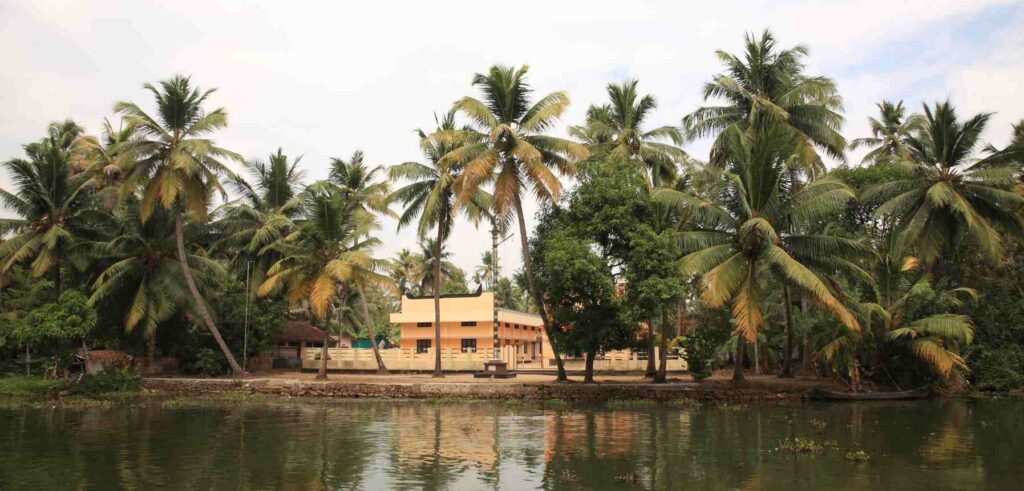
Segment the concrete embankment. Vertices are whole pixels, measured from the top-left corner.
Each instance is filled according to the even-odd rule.
[[[290,380],[276,378],[236,380],[224,379],[148,378],[144,384],[145,389],[182,395],[191,394],[207,394],[236,391],[298,397],[379,398],[431,399],[436,398],[499,399],[594,401],[639,399],[658,400],[693,399],[703,401],[757,401],[803,399],[813,389],[823,386],[815,384],[783,385],[750,383],[739,386],[713,382],[700,384],[692,383],[653,384],[649,383],[607,383],[593,384],[571,383],[489,383],[421,382],[367,383],[341,380],[329,381]]]

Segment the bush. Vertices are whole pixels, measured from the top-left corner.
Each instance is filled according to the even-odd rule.
[[[968,352],[967,359],[972,371],[973,382],[975,389],[985,391],[1006,391],[1024,387],[1024,349],[1018,345],[1009,345],[999,348],[995,348],[985,345],[975,345]]]
[[[228,372],[228,368],[227,361],[221,352],[208,348],[200,348],[196,354],[194,361],[184,366],[184,370],[188,373],[193,374],[204,375],[213,377],[222,375]]]
[[[730,330],[728,313],[723,310],[710,311],[700,307],[694,315],[697,325],[693,332],[680,337],[677,345],[683,349],[688,368],[693,378],[698,381],[704,380],[711,375],[715,367],[718,349],[728,340]]]
[[[73,395],[91,395],[116,392],[137,392],[141,389],[142,383],[141,377],[129,369],[121,370],[109,370],[93,375],[86,375],[79,382],[70,384],[67,388],[67,392]]]

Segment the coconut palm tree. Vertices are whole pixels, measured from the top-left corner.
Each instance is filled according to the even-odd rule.
[[[728,128],[719,142],[729,156],[726,169],[727,186],[722,189],[718,200],[711,201],[672,189],[659,189],[654,192],[654,199],[683,208],[697,225],[696,229],[680,232],[682,249],[681,270],[686,274],[699,275],[702,301],[710,308],[719,308],[729,303],[739,339],[736,358],[743,360],[744,340],[752,342],[764,323],[763,286],[773,275],[807,295],[853,331],[860,327],[853,314],[834,295],[825,281],[812,270],[812,266],[796,258],[818,258],[821,262],[838,256],[860,254],[864,248],[858,242],[829,235],[813,235],[792,233],[842,208],[854,193],[840,182],[825,177],[811,182],[792,193],[794,174],[786,166],[801,138],[780,124],[749,132],[736,127]],[[741,365],[737,363],[734,380],[741,381],[743,377]]]
[[[642,128],[657,107],[654,96],[648,94],[641,97],[637,90],[638,80],[627,80],[621,84],[608,84],[607,91],[610,103],[600,106],[592,106],[588,109],[585,125],[572,127],[568,130],[572,136],[584,142],[592,154],[601,155],[642,163],[647,170],[651,187],[658,187],[673,180],[679,163],[690,157],[679,146],[683,141],[683,135],[680,129],[672,126],[663,126],[649,130]]]
[[[982,160],[973,160],[990,115],[982,112],[961,123],[953,106],[947,101],[931,107],[924,106],[924,124],[907,141],[911,159],[900,165],[906,170],[906,178],[875,185],[866,190],[863,199],[884,202],[876,211],[876,216],[892,216],[896,218],[904,235],[902,242],[915,245],[917,256],[926,268],[932,269],[943,254],[951,250],[956,242],[965,238],[971,241],[992,261],[1002,260],[1002,244],[999,229],[1017,231],[1021,230],[1021,220],[1018,212],[1024,204],[1024,198],[1012,190],[1016,182],[1017,166],[1003,161],[994,155]]]
[[[178,76],[159,82],[157,87],[147,83],[143,87],[154,95],[157,112],[154,118],[133,102],[118,102],[114,107],[128,125],[136,126],[139,136],[123,143],[119,150],[131,155],[134,162],[124,181],[130,191],[141,190],[140,219],[145,223],[158,207],[170,210],[175,218],[175,230],[180,268],[193,299],[193,307],[223,353],[235,375],[242,375],[243,371],[220,334],[193,278],[184,239],[185,219],[201,224],[207,223],[210,196],[217,191],[226,200],[226,192],[218,179],[222,176],[231,176],[232,172],[222,163],[224,159],[242,161],[238,155],[216,145],[208,136],[227,125],[227,115],[223,107],[208,111],[202,107],[214,89],[203,91],[192,85],[189,77]]]
[[[490,290],[493,286],[496,278],[493,257],[491,250],[487,250],[482,253],[479,266],[478,264],[474,271],[474,281],[479,284],[485,289]]]
[[[432,268],[425,269],[420,291],[425,292],[428,284],[432,284],[431,291],[434,298],[435,316],[435,360],[434,377],[443,377],[440,352],[441,347],[440,310],[441,278],[445,273],[444,262],[444,243],[450,235],[457,214],[462,213],[476,224],[482,219],[491,205],[491,196],[477,187],[464,200],[458,200],[456,183],[460,179],[463,168],[459,162],[443,163],[444,156],[470,142],[476,136],[468,131],[461,132],[462,138],[438,138],[418,129],[421,149],[428,164],[408,162],[391,167],[388,172],[391,179],[410,182],[394,192],[390,199],[401,202],[405,208],[398,221],[398,229],[417,221],[417,236],[424,237],[433,228],[437,238],[424,240],[422,257],[433,262]],[[435,134],[456,131],[455,112],[450,110],[438,123]]]
[[[963,382],[962,374],[969,369],[960,353],[973,340],[973,325],[968,316],[950,313],[963,306],[965,300],[978,299],[977,291],[969,288],[954,288],[943,291],[935,291],[928,274],[922,273],[918,260],[909,254],[909,249],[898,234],[890,234],[886,240],[884,253],[878,258],[868,284],[869,300],[858,304],[857,310],[867,329],[863,332],[842,332],[822,347],[821,352],[824,359],[831,361],[842,351],[851,349],[868,337],[874,339],[875,361],[871,370],[877,374],[888,373],[885,365],[890,346],[902,345],[938,375],[950,383]],[[922,301],[929,302],[940,312],[922,315],[921,309],[914,304]]]
[[[88,302],[92,307],[111,297],[130,298],[131,302],[124,316],[124,328],[128,333],[141,328],[147,340],[147,357],[152,364],[154,356],[157,326],[190,302],[190,296],[180,273],[180,267],[176,259],[173,217],[165,209],[156,209],[147,222],[143,223],[139,218],[137,201],[133,199],[115,212],[119,225],[116,235],[110,240],[99,245],[97,252],[112,263],[97,276],[92,285],[93,292]],[[216,278],[226,273],[219,262],[198,254],[190,254],[188,260],[193,274],[201,286],[210,287]]]
[[[125,143],[138,136],[137,127],[133,124],[123,122],[118,128],[114,128],[108,119],[104,119],[102,133],[100,138],[84,135],[79,139],[79,143],[85,155],[83,172],[93,181],[98,196],[104,209],[112,211],[125,196],[126,189],[123,185],[123,179],[127,172],[132,166],[133,160],[128,152],[124,151]]]
[[[413,253],[408,248],[404,248],[396,254],[395,258],[391,260],[389,266],[391,279],[398,289],[401,296],[412,296],[418,294],[418,289],[422,276],[422,271],[423,259],[419,254]]]
[[[364,153],[357,149],[347,161],[339,158],[331,158],[330,181],[340,187],[362,212],[383,214],[394,217],[394,213],[389,209],[390,184],[388,180],[379,178],[385,177],[385,170],[383,166],[370,167],[364,163]]]
[[[350,201],[357,212],[369,217],[374,224],[367,232],[376,228],[375,213],[396,217],[389,207],[390,183],[387,179],[378,180],[379,177],[384,177],[385,169],[381,166],[370,167],[364,163],[364,153],[360,150],[356,150],[348,161],[338,158],[331,158],[330,179],[342,192],[346,200]],[[364,294],[366,283],[362,281],[354,281],[356,290],[360,297],[360,308],[365,317],[364,322],[371,328],[375,326],[369,317],[369,311]],[[387,372],[375,340],[372,347],[378,364],[378,373]],[[370,333],[371,342],[376,338]]]
[[[722,164],[727,160],[724,130],[733,127],[743,130],[755,130],[768,125],[782,125],[797,135],[799,144],[794,149],[797,164],[812,176],[822,174],[825,169],[817,148],[836,160],[845,160],[844,151],[847,145],[839,131],[843,123],[841,98],[833,81],[827,77],[806,75],[803,59],[810,52],[806,46],[800,45],[787,49],[779,49],[772,33],[766,29],[759,38],[750,33],[745,36],[745,51],[742,58],[724,51],[715,52],[726,70],[704,85],[703,96],[705,100],[723,100],[723,105],[701,107],[683,118],[683,126],[690,138],[715,137],[711,152],[711,164]]]
[[[87,175],[76,171],[76,159],[81,155],[76,144],[83,130],[71,121],[50,124],[47,138],[24,146],[26,158],[15,158],[2,163],[14,185],[15,191],[0,190],[0,201],[20,218],[0,219],[0,259],[0,273],[5,273],[18,264],[27,263],[34,278],[52,274],[56,294],[58,298],[63,290],[67,263],[84,265],[81,245],[86,241],[100,238],[102,229],[110,223],[110,216],[93,205],[92,198],[94,183]]]
[[[854,150],[864,147],[870,148],[869,152],[863,156],[862,163],[894,163],[909,159],[910,153],[908,142],[914,133],[922,128],[924,120],[919,114],[907,114],[902,100],[895,103],[888,101],[883,101],[875,105],[879,108],[879,118],[868,117],[872,135],[871,137],[859,138],[850,142],[849,149]]]
[[[303,214],[297,221],[296,231],[268,246],[280,255],[280,259],[270,267],[267,279],[258,287],[257,294],[263,297],[283,291],[290,304],[307,306],[316,323],[324,328],[325,338],[318,375],[321,380],[327,377],[327,347],[333,315],[339,302],[358,288],[357,282],[372,276],[377,280],[384,280],[374,275],[380,261],[372,257],[370,251],[380,243],[378,239],[368,237],[373,225],[372,218],[360,212],[343,190],[329,182],[321,181],[309,186],[302,194]]]
[[[529,241],[523,204],[524,195],[528,189],[542,203],[556,202],[562,189],[557,175],[572,175],[575,171],[575,163],[588,157],[590,153],[583,145],[545,134],[568,108],[570,98],[563,92],[553,92],[531,103],[532,91],[526,79],[528,67],[492,66],[487,73],[475,75],[471,83],[482,91],[484,98],[463,97],[453,107],[470,118],[473,126],[469,132],[442,132],[439,136],[446,139],[458,138],[469,140],[443,158],[440,164],[464,163],[465,169],[457,186],[461,201],[466,202],[480,186],[493,183],[494,216],[505,217],[513,213],[517,216],[525,272],[529,290],[539,306],[544,306],[543,294],[536,289],[529,253]],[[559,380],[567,379],[557,348],[555,354]],[[554,338],[549,320],[541,307],[541,314],[549,340]]]
[[[266,270],[280,258],[272,251],[265,248],[290,233],[294,228],[293,220],[301,213],[302,200],[298,196],[303,172],[298,166],[302,157],[291,160],[279,148],[276,153],[270,155],[266,162],[256,160],[243,162],[243,168],[249,179],[237,175],[229,182],[241,198],[222,206],[216,226],[222,236],[215,247],[221,248],[234,255],[233,260],[236,270],[240,273],[250,270],[252,284],[261,284],[266,278]]]

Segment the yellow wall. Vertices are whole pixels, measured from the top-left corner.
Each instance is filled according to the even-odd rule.
[[[476,339],[478,349],[493,348],[493,335],[494,297],[492,292],[483,292],[478,296],[441,298],[441,349],[461,349],[462,339]],[[538,342],[536,349],[527,348],[525,355],[530,358],[535,352],[537,358],[550,355],[549,343],[544,333],[541,319],[538,315],[506,309],[498,309],[499,328],[499,340],[502,346]],[[402,298],[400,312],[391,314],[391,321],[401,327],[401,347],[407,349],[416,347],[416,340],[430,338],[432,346],[435,333],[433,327],[435,316],[433,298]],[[476,326],[463,326],[462,322],[476,322]],[[429,326],[419,327],[417,323],[430,323]]]

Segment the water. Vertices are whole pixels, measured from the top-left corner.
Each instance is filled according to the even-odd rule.
[[[108,408],[0,410],[0,488],[7,489],[488,489],[885,489],[1021,489],[1024,472],[1024,399],[869,403],[802,404],[682,408],[666,406],[545,409],[494,402],[436,403],[405,401],[311,401],[243,403],[181,407],[151,403]],[[776,451],[780,441],[799,436],[828,446],[820,455],[797,455]],[[856,464],[845,458],[852,449],[868,452],[870,461]]]

